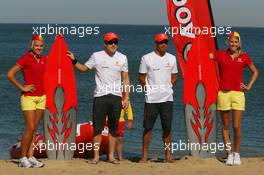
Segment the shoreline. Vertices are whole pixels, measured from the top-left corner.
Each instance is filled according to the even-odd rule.
[[[223,163],[223,159],[218,158],[214,158],[200,159],[189,156],[185,156],[174,163],[163,163],[159,161],[154,162],[142,163],[138,163],[138,160],[134,159],[123,161],[118,165],[111,164],[102,160],[96,165],[88,163],[87,159],[61,160],[55,160],[41,159],[46,165],[42,168],[28,168],[30,169],[16,167],[18,160],[0,160],[1,174],[25,174],[29,175],[42,174],[47,174],[56,173],[58,175],[83,174],[95,175],[98,174],[113,174],[117,175],[121,174],[160,175],[170,175],[175,174],[184,175],[191,174],[200,175],[204,174],[208,175],[213,174],[211,175],[219,174],[224,175],[233,174],[248,175],[246,174],[263,175],[264,173],[264,157],[242,158],[242,166],[227,166]]]

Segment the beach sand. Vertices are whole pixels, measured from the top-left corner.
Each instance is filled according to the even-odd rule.
[[[42,160],[45,164],[45,167],[41,168],[32,168],[26,169],[17,167],[17,160],[0,160],[0,174],[7,175],[11,174],[18,175],[34,175],[38,174],[61,175],[66,175],[75,174],[79,175],[83,174],[88,175],[135,175],[180,175],[204,175],[202,174],[211,175],[232,175],[236,174],[243,175],[264,175],[264,157],[252,158],[242,158],[242,166],[227,166],[219,159],[214,158],[204,159],[199,159],[187,156],[179,160],[174,163],[151,162],[145,163],[138,163],[134,161],[127,160],[122,162],[118,165],[111,164],[103,161],[99,162],[99,164],[95,165],[87,163],[87,160],[83,159],[76,159],[68,161]]]

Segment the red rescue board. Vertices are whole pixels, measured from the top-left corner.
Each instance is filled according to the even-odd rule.
[[[47,149],[47,154],[49,159],[73,159],[74,150],[69,149],[70,144],[75,143],[76,122],[77,110],[77,102],[76,85],[73,67],[71,61],[66,54],[68,50],[66,43],[62,35],[56,36],[56,38],[51,48],[47,61],[47,65],[46,72],[44,78],[45,92],[47,97],[46,108],[44,114],[44,129],[45,141],[47,145],[50,145],[50,149]],[[64,143],[64,147],[62,146]]]

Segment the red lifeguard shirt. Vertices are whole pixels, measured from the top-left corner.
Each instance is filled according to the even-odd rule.
[[[227,50],[224,50],[220,51],[216,51],[214,60],[218,63],[219,67],[220,75],[220,79],[219,90],[229,90],[240,91],[244,91],[240,86],[243,81],[243,73],[244,69],[246,66],[250,66],[252,63],[252,61],[249,55],[243,52],[241,52],[239,56],[233,59],[231,57],[231,53]]]
[[[28,51],[27,50],[26,54],[21,57],[17,62],[23,73],[24,80],[24,84],[27,85],[34,85],[35,89],[35,91],[33,92],[22,92],[23,95],[28,96],[40,96],[44,95],[44,88],[43,79],[45,71],[46,65],[46,56],[40,56],[40,58],[36,58]]]

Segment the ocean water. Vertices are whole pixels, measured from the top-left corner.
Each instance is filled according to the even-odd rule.
[[[11,147],[22,134],[24,129],[24,122],[20,107],[19,97],[20,93],[7,79],[5,75],[9,68],[14,65],[16,61],[28,48],[29,44],[29,40],[33,31],[33,26],[42,26],[39,24],[0,24],[0,58],[1,62],[0,69],[0,147],[0,159],[9,159],[9,151]],[[264,124],[264,90],[264,81],[261,74],[264,66],[264,43],[263,45],[264,32],[264,28],[234,28],[241,33],[243,44],[243,49],[251,55],[260,72],[260,76],[253,89],[246,93],[247,104],[242,123],[243,137],[241,144],[241,152],[242,156],[264,156],[264,132],[263,128]],[[123,25],[91,25],[92,27],[99,26],[100,35],[87,35],[83,37],[65,35],[70,50],[74,52],[79,61],[84,63],[94,51],[98,51],[103,49],[102,37],[104,32],[114,31],[121,35],[122,39],[119,46],[119,51],[127,55],[129,64],[129,73],[132,84],[137,85],[138,83],[137,77],[140,60],[143,55],[154,50],[153,36],[158,32],[164,32],[164,26],[145,26]],[[134,114],[134,127],[130,130],[126,130],[123,140],[124,155],[127,157],[134,156],[141,156],[142,141],[143,123],[144,95],[141,93],[132,93],[131,98]],[[95,86],[94,75],[94,71],[84,74],[76,72],[77,89],[78,97],[78,122],[82,122],[91,120],[92,110],[92,100],[93,90]],[[174,113],[172,127],[173,142],[186,141],[186,136],[182,102],[183,94],[183,82],[181,76],[174,91]],[[163,146],[161,136],[162,129],[158,119],[153,131],[153,135],[149,150],[151,158],[163,158]],[[46,42],[45,54],[47,55],[55,35],[44,35]],[[226,49],[225,36],[218,36],[218,44],[220,49]],[[218,114],[218,142],[222,142],[221,133],[221,122]],[[178,158],[188,153],[180,151],[173,153],[174,158]],[[246,82],[249,82],[250,73],[247,69],[244,74]],[[169,52],[175,54],[174,46],[171,41],[169,48]],[[38,129],[41,134],[44,127],[42,121]],[[20,73],[17,77],[22,82],[22,77]],[[223,156],[224,152],[218,152],[218,154]]]

